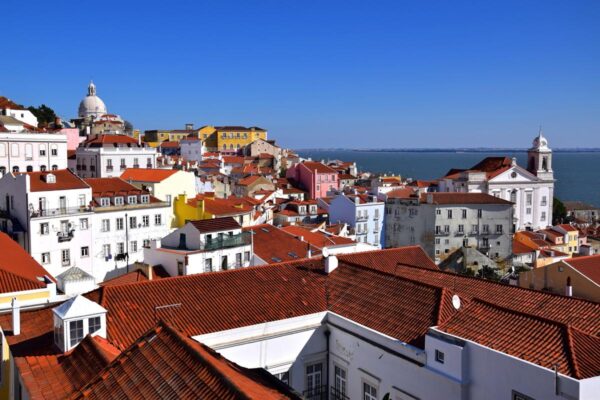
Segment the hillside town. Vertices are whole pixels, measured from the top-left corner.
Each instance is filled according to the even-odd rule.
[[[101,99],[102,87],[90,82],[79,104],[73,98],[73,113],[43,122],[15,99],[0,96],[0,399],[123,399],[127,398],[371,400],[450,399],[598,399],[600,395],[600,206],[556,197],[551,135],[540,130],[524,138],[527,154],[526,166],[509,156],[486,157],[465,170],[449,165],[445,174],[434,180],[366,171],[353,160],[310,159],[280,145],[268,127],[187,123],[141,131]]]

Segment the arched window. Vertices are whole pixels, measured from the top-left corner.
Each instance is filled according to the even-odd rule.
[[[44,144],[40,144],[39,148],[39,152],[40,156],[46,156],[46,145]]]
[[[55,163],[53,166],[52,164],[52,170],[54,171],[58,169],[58,167]]]
[[[545,157],[543,157],[542,162],[542,170],[547,171],[548,171],[548,159],[545,155]]]
[[[51,144],[51,155],[53,156],[57,156],[58,154],[58,150],[57,145],[53,144],[52,146]]]
[[[42,172],[46,171],[46,167],[45,165],[41,165],[40,167],[40,171],[42,171]]]
[[[230,149],[232,150],[234,148],[233,144],[230,144]]]
[[[26,167],[27,172],[31,172],[33,171],[33,167],[29,165],[29,166]]]
[[[513,189],[510,194],[510,201],[514,203],[518,202],[517,201],[517,190],[515,189]]]
[[[19,172],[19,168],[18,166],[14,166],[12,169],[13,174],[14,173],[18,173]]]
[[[223,150],[226,150],[227,149],[227,145],[225,144],[223,144],[222,148],[223,146]]]

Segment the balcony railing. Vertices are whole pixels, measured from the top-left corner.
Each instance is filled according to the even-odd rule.
[[[302,392],[302,397],[307,400],[326,400],[327,398],[327,387],[324,385],[320,385],[322,386],[317,386],[309,389]]]
[[[362,215],[356,217],[356,221],[366,221],[368,220],[368,216]]]
[[[330,390],[330,395],[329,399],[332,400],[350,400],[350,398],[341,391],[338,389],[334,387],[331,387]]]
[[[437,236],[449,236],[450,234],[450,232],[448,231],[436,231],[435,234]]]
[[[120,165],[120,170],[123,171],[127,169],[126,165]]]
[[[106,171],[108,172],[112,172],[113,170],[113,166],[106,166]]]
[[[30,210],[30,218],[48,217],[68,215],[84,213],[93,211],[90,207],[81,206],[77,207],[65,207],[48,209],[34,210]]]
[[[74,233],[74,230],[70,230],[66,232],[57,232],[58,241],[59,243],[64,242],[66,242],[72,240],[74,236],[73,231]]]
[[[139,168],[140,165],[139,164],[135,164],[134,163],[133,168]]]
[[[243,246],[250,245],[252,240],[252,236],[250,232],[243,232],[240,234],[229,236],[230,235],[214,238],[209,241],[203,242],[201,245],[201,249],[205,251],[210,251]]]

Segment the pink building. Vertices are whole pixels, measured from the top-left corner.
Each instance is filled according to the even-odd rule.
[[[305,190],[308,192],[311,199],[326,197],[329,190],[339,190],[339,183],[337,171],[319,162],[305,161],[305,162],[297,164],[287,170],[286,177],[293,179]]]

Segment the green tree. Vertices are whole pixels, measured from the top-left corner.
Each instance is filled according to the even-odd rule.
[[[54,110],[44,104],[43,104],[36,108],[36,107],[31,106],[27,109],[34,114],[38,120],[38,126],[43,127],[55,121],[56,115]]]
[[[565,222],[567,218],[567,211],[565,206],[562,201],[555,197],[553,199],[553,222],[552,220],[553,225],[559,224]]]

